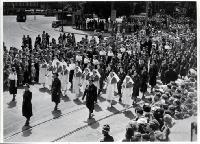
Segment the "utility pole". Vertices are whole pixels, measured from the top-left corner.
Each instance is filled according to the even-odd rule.
[[[61,31],[63,34],[63,0],[62,3],[62,22]]]

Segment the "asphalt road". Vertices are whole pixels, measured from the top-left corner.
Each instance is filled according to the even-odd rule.
[[[7,90],[3,94],[3,120],[4,142],[40,142],[59,141],[64,142],[68,141],[75,142],[97,142],[102,136],[101,131],[103,124],[110,124],[111,128],[111,133],[116,141],[120,141],[124,136],[125,132],[125,128],[129,121],[135,117],[134,108],[130,108],[129,111],[125,112],[122,104],[118,103],[118,97],[115,98],[114,107],[107,109],[108,104],[105,98],[106,94],[101,96],[98,103],[95,107],[95,115],[92,120],[88,120],[88,111],[84,103],[81,99],[74,101],[75,96],[68,91],[68,97],[62,97],[61,103],[59,105],[59,111],[53,111],[54,105],[51,101],[51,97],[47,89],[43,89],[41,85],[34,85],[30,88],[33,93],[32,103],[33,109],[33,116],[30,122],[31,127],[24,127],[25,119],[22,115],[22,101],[23,89],[18,89],[18,93],[16,98],[16,102],[11,102],[12,97]],[[34,42],[36,36],[44,30],[57,39],[60,33],[51,28],[51,21],[56,19],[53,17],[49,17],[37,16],[35,21],[33,16],[27,16],[27,23],[17,23],[14,16],[4,16],[3,20],[4,35],[3,39],[7,47],[14,46],[20,49],[22,40],[22,36],[29,34],[33,41]],[[171,130],[170,137],[171,141],[190,141],[190,125],[192,121],[197,121],[195,116],[185,120],[176,121],[176,125]],[[70,27],[65,27],[65,31],[80,33],[75,30]],[[83,36],[82,35],[75,35],[78,42]]]

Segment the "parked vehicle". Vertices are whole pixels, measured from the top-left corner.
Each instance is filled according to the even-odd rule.
[[[62,21],[58,20],[57,21],[53,21],[52,24],[52,28],[56,28],[62,25]]]
[[[17,12],[17,14],[16,21],[19,22],[25,22],[26,20],[26,12],[24,11],[21,11]]]

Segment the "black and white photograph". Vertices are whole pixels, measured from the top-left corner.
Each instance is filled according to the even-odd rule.
[[[197,142],[198,117],[197,76],[197,1],[66,1],[9,1],[3,0],[1,21],[3,28],[1,69],[3,77],[3,92],[1,97],[2,103],[1,111],[3,131],[2,141],[11,143],[16,142]]]

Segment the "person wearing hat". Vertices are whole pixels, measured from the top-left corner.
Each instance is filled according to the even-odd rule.
[[[8,83],[9,87],[9,91],[12,96],[13,94],[13,98],[12,101],[15,101],[15,99],[17,92],[17,79],[18,81],[17,77],[17,73],[15,67],[12,67],[11,71],[8,78],[9,82]]]
[[[114,138],[109,134],[110,130],[110,126],[106,124],[106,125],[103,126],[102,133],[104,136],[100,141],[101,142],[114,142]]]
[[[97,95],[97,88],[93,83],[93,79],[90,78],[89,81],[89,85],[87,85],[83,96],[82,99],[83,101],[86,95],[86,106],[89,110],[89,119],[93,118],[92,117],[93,112],[94,108],[94,103],[96,99]]]
[[[30,117],[33,115],[32,112],[32,102],[31,104],[32,97],[32,93],[29,89],[29,87],[30,89],[29,84],[25,84],[25,91],[23,95],[22,110],[22,114],[25,118],[26,116],[26,121],[25,126],[29,126]]]
[[[54,80],[53,78],[51,93],[52,93],[52,102],[56,103],[55,104],[54,110],[57,110],[58,105],[60,102],[61,87],[61,82],[58,78],[58,73],[54,73],[53,76]]]

